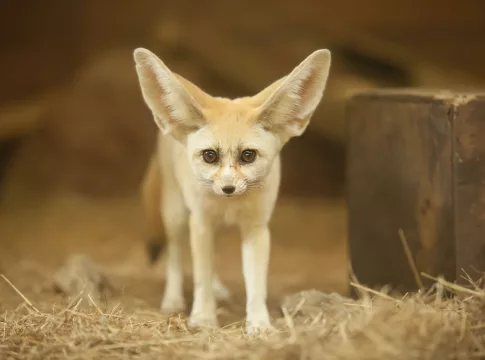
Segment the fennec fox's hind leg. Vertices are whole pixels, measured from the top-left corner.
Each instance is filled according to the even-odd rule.
[[[214,272],[212,284],[213,291],[216,299],[219,300],[226,300],[230,298],[231,297],[231,293],[229,289],[222,283],[219,277],[217,272]]]

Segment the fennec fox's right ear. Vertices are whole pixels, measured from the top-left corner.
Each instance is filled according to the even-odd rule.
[[[179,80],[159,58],[150,51],[142,48],[139,48],[134,51],[134,58],[136,65],[136,69],[144,100],[152,112],[156,122],[162,133],[171,135],[180,142],[184,142],[189,133],[198,129],[206,123],[199,104]],[[190,84],[192,88],[196,88],[195,85]]]
[[[330,69],[331,59],[331,55],[329,50],[324,49],[315,51],[297,66],[290,74],[274,83],[255,96],[255,99],[266,99],[259,109],[259,121],[269,130],[278,135],[283,143],[292,137],[299,136],[305,131],[314,112],[322,99]]]

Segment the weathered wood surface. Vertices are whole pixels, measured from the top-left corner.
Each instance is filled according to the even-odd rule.
[[[453,105],[453,111],[455,139],[455,147],[454,166],[456,171],[454,175],[455,183],[455,193],[456,239],[457,243],[456,250],[456,268],[459,273],[463,267],[469,272],[475,273],[474,269],[485,272],[485,95],[479,96],[472,96],[471,95],[456,98]]]
[[[348,156],[347,167],[349,218],[349,245],[352,266],[359,281],[374,286],[390,284],[403,290],[415,289],[417,285],[397,231],[402,228],[419,272],[424,272],[433,276],[442,275],[452,281],[461,281],[462,269],[477,276],[476,270],[485,271],[485,228],[482,223],[485,218],[485,145],[481,140],[485,134],[485,97],[478,95],[463,95],[446,92],[394,90],[366,91],[353,97],[349,103],[347,115],[348,143]]]

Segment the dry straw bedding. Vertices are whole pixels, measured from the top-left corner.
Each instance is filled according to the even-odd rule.
[[[41,311],[24,296],[7,278],[3,278],[24,302],[18,307],[2,314],[0,320],[0,359],[248,359],[469,359],[485,357],[485,293],[481,282],[463,288],[438,278],[430,290],[398,297],[353,284],[361,291],[360,299],[354,300],[334,293],[328,294],[313,290],[299,293],[282,299],[282,317],[273,320],[277,331],[270,334],[251,338],[244,336],[242,322],[209,332],[187,330],[185,318],[177,315],[167,317],[155,312],[125,312],[119,305],[103,311],[90,294],[82,293],[63,308],[53,308],[49,311]]]

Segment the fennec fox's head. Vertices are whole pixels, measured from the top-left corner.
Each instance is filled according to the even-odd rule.
[[[169,69],[158,57],[148,50],[140,48],[134,51],[136,68],[144,100],[152,112],[157,125],[164,134],[169,134],[186,147],[190,163],[196,178],[212,189],[215,194],[223,196],[232,196],[244,194],[250,189],[259,187],[271,169],[274,160],[285,143],[292,137],[300,136],[308,126],[311,117],[321,100],[326,84],[330,68],[331,56],[329,50],[318,50],[311,54],[288,75],[275,82],[254,96],[231,100],[218,97],[213,97],[179,75],[172,73]]]

